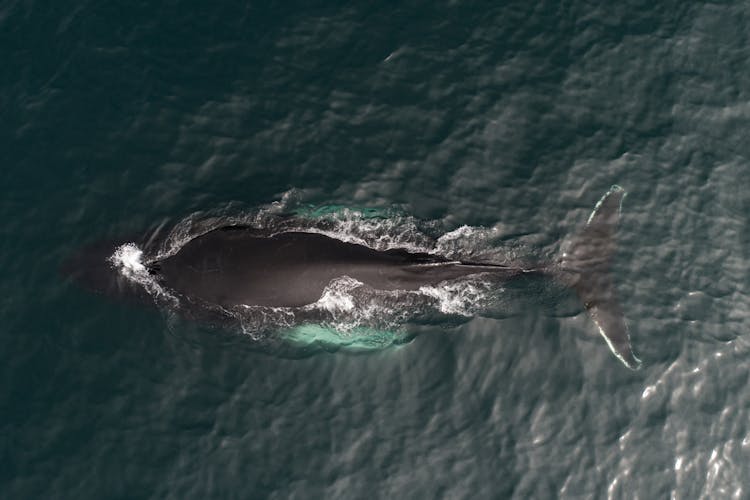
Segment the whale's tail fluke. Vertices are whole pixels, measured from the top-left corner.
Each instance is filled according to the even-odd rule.
[[[575,238],[568,249],[563,253],[560,267],[564,278],[576,291],[594,322],[613,353],[630,369],[639,369],[642,363],[633,352],[627,325],[617,297],[611,272],[612,260],[616,251],[616,232],[620,214],[622,201],[626,193],[621,187],[615,185],[606,193],[596,205],[584,228]]]

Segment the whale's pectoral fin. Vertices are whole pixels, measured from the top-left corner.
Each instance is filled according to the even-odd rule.
[[[611,264],[616,248],[616,231],[625,192],[620,186],[613,186],[597,204],[586,225],[576,238],[568,252],[563,256],[562,267],[575,275],[573,286],[591,317],[613,353],[627,366],[632,369],[638,369],[641,363],[632,350],[627,325],[620,305],[617,299],[611,274]]]

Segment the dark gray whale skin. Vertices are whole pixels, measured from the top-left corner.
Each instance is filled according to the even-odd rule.
[[[174,255],[146,263],[148,271],[163,286],[190,304],[212,306],[205,309],[214,310],[239,306],[299,307],[314,303],[321,298],[327,285],[335,278],[348,276],[378,290],[412,290],[471,275],[483,275],[488,279],[504,281],[531,274],[546,275],[574,289],[613,353],[629,368],[637,369],[641,363],[632,351],[627,325],[615,291],[611,268],[616,249],[616,229],[625,192],[618,186],[613,186],[597,204],[587,223],[556,262],[531,268],[449,260],[443,256],[400,249],[381,251],[314,232],[290,231],[273,234],[248,226],[227,226],[214,229],[187,242]],[[65,263],[66,273],[90,290],[107,295],[149,297],[144,289],[126,278],[106,260],[120,244],[111,243],[91,245]]]
[[[245,226],[229,226],[216,229],[189,242],[176,254],[150,266],[152,272],[158,274],[171,289],[182,295],[196,298],[205,302],[224,306],[255,305],[278,307],[298,307],[313,303],[320,299],[326,286],[337,277],[348,276],[378,290],[412,290],[469,275],[490,272],[508,279],[523,273],[523,269],[494,265],[486,265],[452,261],[440,256],[423,253],[414,253],[401,249],[378,251],[359,244],[346,242],[321,234],[297,231],[266,236],[261,232]]]

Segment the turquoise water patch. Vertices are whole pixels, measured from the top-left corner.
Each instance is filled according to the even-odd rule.
[[[378,350],[408,342],[409,336],[404,332],[391,331],[360,327],[345,331],[339,330],[333,327],[316,324],[305,324],[290,329],[282,333],[284,340],[299,346],[317,345],[326,349],[341,349],[358,352]]]

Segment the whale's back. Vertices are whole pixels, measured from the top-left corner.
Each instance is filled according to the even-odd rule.
[[[177,253],[156,264],[155,268],[167,286],[187,298],[224,306],[243,305],[255,305],[277,307],[295,307],[313,303],[321,297],[327,285],[336,278],[346,276],[353,278],[373,288],[383,290],[415,290],[422,286],[481,272],[474,266],[466,266],[438,256],[401,250],[380,251],[358,244],[342,241],[322,234],[302,232],[286,232],[268,236],[250,228],[240,227],[226,227],[212,231],[189,242]]]

